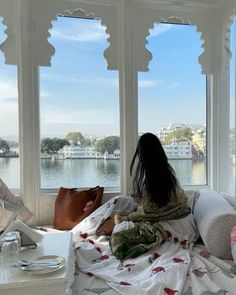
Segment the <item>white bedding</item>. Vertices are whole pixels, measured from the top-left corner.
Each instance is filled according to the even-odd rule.
[[[193,245],[199,236],[192,215],[180,220],[160,222],[168,233],[169,238],[161,246],[138,257],[133,259],[127,259],[122,263],[113,256],[110,250],[108,239],[104,236],[98,237],[95,234],[96,229],[103,219],[118,212],[119,213],[127,214],[134,209],[134,204],[132,198],[121,196],[112,199],[99,208],[72,230],[76,247],[76,255],[78,270],[75,275],[75,280],[73,286],[73,295],[97,294],[112,295],[116,294],[133,295],[153,295],[162,294],[172,295],[176,294],[189,295],[206,295],[215,294],[220,295],[227,294],[236,295],[236,268],[235,264],[229,263],[215,257],[208,252],[203,245]],[[127,222],[123,222],[123,226],[127,226]]]

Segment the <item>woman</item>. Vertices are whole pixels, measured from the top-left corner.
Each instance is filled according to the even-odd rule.
[[[173,170],[169,163],[159,140],[155,135],[146,132],[140,139],[130,167],[131,172],[134,176],[134,198],[127,196],[115,196],[97,209],[91,215],[87,217],[73,229],[76,252],[77,262],[81,271],[77,277],[73,288],[78,288],[78,294],[102,290],[108,294],[150,295],[155,294],[180,294],[184,295],[197,294],[235,294],[235,270],[233,266],[219,259],[208,252],[204,245],[197,245],[192,249],[199,236],[193,217],[187,205],[187,198],[180,186]],[[110,216],[109,222],[113,222],[114,216],[117,222],[109,239],[107,231],[101,231],[101,235],[95,234],[100,224]],[[197,198],[199,192],[195,191],[193,195]],[[138,207],[135,212],[135,203],[137,199]],[[112,252],[118,259],[113,257]]]
[[[160,221],[181,219],[189,215],[191,211],[187,204],[187,198],[180,186],[173,169],[169,163],[167,157],[159,139],[153,133],[145,133],[140,138],[133,158],[131,164],[130,169],[131,177],[134,171],[133,189],[134,193],[133,195],[138,204],[137,210],[126,216],[115,215],[115,223],[118,224],[123,221],[133,222],[131,228],[124,230],[121,224],[118,229],[115,228],[110,240],[110,244],[113,254],[121,260],[131,257],[135,257],[151,249],[160,245],[167,238],[167,234]]]

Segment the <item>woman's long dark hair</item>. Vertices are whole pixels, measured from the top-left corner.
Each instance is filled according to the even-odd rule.
[[[151,133],[144,133],[140,138],[134,155],[130,167],[130,173],[131,177],[134,167],[135,161],[137,158],[137,164],[134,176],[133,184],[134,194],[137,199],[142,198],[143,193],[147,193],[147,194],[151,201],[157,204],[161,207],[165,206],[169,201],[171,197],[171,193],[176,193],[177,180],[175,174],[174,170],[168,162],[168,159],[163,148],[161,143],[158,138],[158,137]]]

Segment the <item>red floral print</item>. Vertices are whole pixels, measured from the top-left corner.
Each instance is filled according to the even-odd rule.
[[[156,259],[160,257],[161,256],[158,252],[154,252],[156,253],[153,253],[153,258]]]
[[[166,231],[167,238],[172,238],[172,235],[170,231],[166,230],[165,233]]]
[[[157,273],[162,271],[165,272],[165,268],[160,266],[158,267],[157,267],[153,269],[152,270],[153,273]]]
[[[176,258],[176,257],[171,260],[174,260],[172,261],[176,263],[180,263],[184,262],[184,260],[180,258]]]
[[[102,253],[102,251],[100,247],[96,247],[96,250],[101,253]]]
[[[178,290],[174,290],[169,288],[164,288],[165,293],[168,295],[174,295],[179,293]]]
[[[181,245],[185,247],[186,247],[186,246],[188,242],[188,240],[184,240],[180,242]]]
[[[204,274],[208,273],[206,272],[204,272],[197,269],[195,269],[191,272],[194,274],[198,277],[200,277],[200,278],[204,276]]]
[[[109,259],[109,256],[107,255],[102,255],[100,258],[100,260],[104,260]]]
[[[131,284],[125,281],[121,281],[120,284],[121,285],[127,286],[131,285]]]
[[[88,233],[84,232],[86,233],[80,233],[80,236],[85,239],[88,237]]]
[[[87,272],[86,274],[91,277],[92,276],[94,275],[90,272]]]

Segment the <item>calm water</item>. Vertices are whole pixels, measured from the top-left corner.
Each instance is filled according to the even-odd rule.
[[[106,187],[120,187],[120,181],[119,177],[120,171],[120,160],[84,159],[73,159],[61,160],[41,159],[41,180],[43,188],[57,188],[61,186],[68,187],[92,187],[98,185]],[[178,177],[182,185],[202,185],[206,184],[206,160],[170,160],[169,162],[175,170]],[[19,165],[19,158],[12,158],[6,159],[0,158],[0,176],[7,184],[11,188],[15,188],[19,187],[20,172]]]

